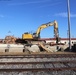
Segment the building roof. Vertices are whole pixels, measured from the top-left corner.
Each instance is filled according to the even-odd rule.
[[[57,40],[54,38],[41,38],[38,40]],[[69,38],[61,38],[61,40],[69,40]],[[71,40],[76,40],[76,38],[71,38]]]

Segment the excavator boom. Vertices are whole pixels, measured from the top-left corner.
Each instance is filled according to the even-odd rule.
[[[36,37],[40,37],[40,34],[41,30],[50,26],[54,26],[54,35],[57,40],[59,37],[58,28],[58,24],[56,20],[53,21],[55,22],[51,22],[44,24],[43,24],[37,29],[36,33]]]

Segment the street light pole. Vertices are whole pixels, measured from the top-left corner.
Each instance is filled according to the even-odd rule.
[[[68,29],[69,41],[69,51],[71,51],[71,38],[70,27],[70,4],[69,0],[67,0],[68,10]]]

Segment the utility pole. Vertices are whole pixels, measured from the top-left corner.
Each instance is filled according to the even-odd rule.
[[[70,27],[70,4],[69,0],[67,0],[67,4],[68,8],[67,6],[68,10],[68,29],[69,41],[69,51],[71,51],[71,38]]]

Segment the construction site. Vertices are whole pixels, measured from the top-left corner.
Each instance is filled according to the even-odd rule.
[[[1,35],[3,36],[8,29],[12,30],[16,33],[18,31],[17,36],[11,35],[7,35],[2,39],[0,35],[0,75],[76,75],[76,37],[71,37],[70,21],[70,17],[75,18],[76,16],[75,14],[70,14],[70,4],[69,0],[67,0],[67,13],[69,14],[63,13],[59,13],[59,12],[65,8],[64,1],[62,2],[57,2],[57,0],[55,0],[53,3],[53,0],[48,0],[34,1],[32,0],[32,3],[30,0],[26,1],[13,1],[7,0],[8,2],[4,2],[5,0],[2,0],[0,1],[3,5],[2,4],[3,8],[2,7],[3,14],[6,10],[6,12],[9,16],[7,18],[7,15],[4,16],[0,14],[0,20],[3,22],[0,22],[1,26],[4,28],[0,30],[2,30]],[[45,37],[43,39],[41,33],[43,30],[45,31],[43,35],[45,34],[45,36],[49,35],[51,33],[48,29],[49,28],[51,28],[53,32],[54,33],[50,35],[54,36],[49,38]],[[67,35],[68,37],[63,38],[64,34],[66,34],[67,27],[68,27],[68,33]],[[52,14],[50,19],[54,21],[48,21],[49,19],[49,12]],[[34,33],[30,33],[29,30],[33,31],[30,29],[32,29],[36,31]],[[63,7],[62,5],[60,6],[59,4],[63,4],[64,6],[64,8]],[[39,26],[37,25],[39,24],[38,22],[42,23]],[[65,17],[63,19],[58,16]],[[47,34],[45,30],[47,28],[47,30],[48,34]],[[21,33],[21,36],[17,37],[19,33],[19,36]],[[72,19],[72,23],[75,24],[74,22]],[[49,22],[44,23],[41,22],[44,22],[47,21]],[[49,11],[49,9],[50,8],[52,11]],[[36,29],[35,30],[35,25],[36,27],[38,26]],[[75,33],[74,29],[73,32],[71,33]],[[8,7],[9,7],[9,9],[5,9]],[[57,14],[56,15],[56,11],[58,12]],[[68,26],[65,24],[68,23]],[[2,25],[3,25],[7,25],[5,26],[7,27],[3,26]],[[17,26],[16,28],[16,24],[18,24]],[[76,27],[72,27],[73,29]],[[52,8],[51,9],[50,7],[54,7]],[[34,21],[35,23],[31,22]],[[49,7],[49,8],[47,8],[45,7]],[[50,5],[48,4],[51,3]],[[3,9],[4,7],[4,11]],[[10,12],[9,10],[10,8]],[[62,35],[61,37],[61,33]],[[66,4],[66,1],[65,2]],[[56,5],[58,6],[55,6]],[[26,20],[23,20],[24,19]],[[44,19],[46,20],[43,20]],[[25,22],[27,23],[24,23]],[[10,24],[12,25],[9,25]]]
[[[71,38],[71,50],[69,47],[69,38],[60,38],[58,28],[58,24],[56,20],[52,21],[54,22],[48,22],[50,23],[43,24],[37,29],[36,33],[31,34],[27,32],[22,34],[22,38],[17,38],[13,36],[6,36],[5,39],[0,39],[0,74],[2,75],[6,75],[10,74],[15,75],[68,75],[66,74],[72,75],[76,75],[76,63],[75,65],[76,61],[76,38]],[[40,38],[40,34],[41,30],[45,28],[50,27],[50,26],[54,26],[54,36],[56,37],[52,38]]]
[[[54,22],[48,22],[50,23],[43,24],[37,29],[36,33],[31,34],[27,32],[23,34],[22,33],[22,38],[17,38],[13,36],[6,36],[5,39],[1,39],[0,42],[1,43],[0,46],[0,52],[7,53],[14,52],[29,53],[29,54],[32,53],[47,53],[51,52],[49,53],[60,52],[66,52],[64,51],[70,52],[69,47],[69,38],[66,39],[66,37],[63,42],[62,38],[60,38],[58,29],[58,25],[57,21],[52,21]],[[54,26],[54,31],[53,29],[54,33],[54,36],[56,37],[52,38],[43,38],[45,39],[41,38],[40,39],[40,34],[41,30],[45,28],[50,27],[50,26]],[[75,49],[76,43],[75,45],[76,41],[76,38],[72,38],[71,43],[71,52],[74,52],[72,51],[76,52]]]

